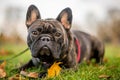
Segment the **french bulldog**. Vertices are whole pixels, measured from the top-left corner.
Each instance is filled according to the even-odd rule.
[[[94,58],[96,61],[96,63],[101,63],[103,62],[104,52],[104,44],[99,40],[95,37],[84,32],[77,30],[71,30],[72,24],[72,18],[73,18],[71,9],[67,7],[68,8],[63,9],[57,17],[56,19],[50,18],[45,19],[41,19],[40,13],[38,9],[35,5],[30,5],[27,12],[26,19],[26,24],[28,32],[27,43],[29,48],[31,52],[32,58],[28,63],[20,67],[20,70],[23,70],[29,68],[33,66],[37,66],[41,65],[47,70],[55,61],[59,61],[62,62],[61,66],[63,66],[66,68],[76,68],[78,63],[80,63],[84,61],[88,62],[92,59]],[[43,75],[41,72],[39,76],[40,78],[46,74],[46,70]]]

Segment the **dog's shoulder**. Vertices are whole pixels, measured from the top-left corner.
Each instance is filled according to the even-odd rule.
[[[79,39],[80,40],[84,39],[83,38],[91,40],[92,36],[89,34],[79,30],[72,30],[73,35]]]

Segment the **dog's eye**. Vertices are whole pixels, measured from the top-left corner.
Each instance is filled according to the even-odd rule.
[[[56,37],[60,37],[61,35],[61,33],[57,32],[55,34]]]
[[[40,34],[42,31],[42,27],[37,29],[39,32]]]
[[[36,31],[32,31],[33,36],[34,35],[38,35],[38,32]]]

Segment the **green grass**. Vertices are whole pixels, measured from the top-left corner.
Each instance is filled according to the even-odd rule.
[[[109,79],[105,77],[103,78],[99,78],[100,75],[105,75],[110,77],[109,80],[119,80],[120,78],[120,46],[115,46],[108,44],[107,44],[105,48],[105,58],[104,56],[105,60],[104,65],[98,65],[92,64],[88,65],[84,63],[79,65],[78,66],[78,70],[76,71],[71,70],[73,69],[68,70],[64,70],[61,74],[51,79],[48,80],[105,80]],[[27,51],[27,52],[20,56],[16,58],[11,60],[12,61],[7,62],[6,69],[5,67],[8,77],[9,77],[17,73],[13,72],[9,72],[13,69],[20,66],[21,65],[27,62],[31,58],[30,53],[30,51]],[[0,56],[0,59],[3,59],[8,58],[18,53],[28,47],[27,46],[26,44],[5,44],[1,46],[0,45],[0,49],[3,48],[11,51],[15,54],[10,55],[6,57]],[[27,71],[37,71],[40,69],[36,69],[34,68],[30,70]],[[45,80],[47,79],[42,79]],[[39,80],[38,78],[37,80]]]

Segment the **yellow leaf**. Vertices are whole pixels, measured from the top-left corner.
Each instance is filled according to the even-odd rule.
[[[61,67],[58,65],[62,63],[63,62],[54,62],[54,63],[48,70],[48,78],[51,78],[55,76],[59,75],[60,71],[61,71]]]

